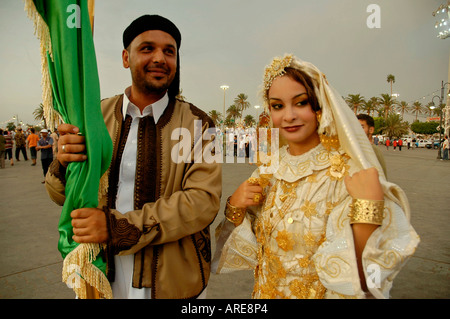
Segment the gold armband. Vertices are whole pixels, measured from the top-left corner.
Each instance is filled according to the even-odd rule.
[[[226,202],[225,217],[236,226],[239,226],[243,221],[245,216],[246,210],[245,208],[240,208],[232,206],[229,202],[231,196],[228,198]]]
[[[359,223],[381,225],[384,218],[384,200],[370,200],[354,199],[350,207],[350,212],[348,216],[350,219],[350,224]]]

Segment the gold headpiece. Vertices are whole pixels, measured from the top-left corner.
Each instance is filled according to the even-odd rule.
[[[289,66],[290,66],[291,63],[293,59],[293,55],[289,54],[290,55],[286,55],[282,58],[274,58],[271,65],[266,67],[264,77],[264,91],[265,89],[264,100],[268,99],[266,98],[267,90],[269,90],[272,84],[273,80],[277,77],[285,74],[285,68]]]

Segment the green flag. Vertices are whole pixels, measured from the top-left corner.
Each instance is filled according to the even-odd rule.
[[[41,42],[41,53],[43,57],[43,98],[44,106],[56,111],[64,122],[77,126],[86,139],[86,149],[88,160],[80,163],[73,162],[68,165],[66,176],[66,198],[58,225],[60,236],[58,248],[64,258],[63,271],[63,281],[73,288],[79,298],[86,298],[86,287],[94,287],[99,293],[100,297],[111,298],[112,294],[110,285],[106,277],[106,261],[104,257],[102,244],[78,244],[72,240],[73,233],[70,214],[74,209],[98,206],[98,196],[100,181],[110,164],[112,153],[112,142],[105,125],[100,107],[100,90],[96,59],[87,0],[25,0],[25,8],[35,24],[35,32]],[[52,110],[46,109],[46,115],[53,114]]]

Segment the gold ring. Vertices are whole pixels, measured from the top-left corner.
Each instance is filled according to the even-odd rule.
[[[261,194],[257,193],[255,195],[254,193],[253,200],[255,203],[259,203],[261,198]]]
[[[65,146],[67,145],[63,145],[62,147],[62,151],[65,152],[67,152],[65,150]]]
[[[255,177],[251,177],[248,179],[248,183],[252,185],[259,185],[259,179]]]

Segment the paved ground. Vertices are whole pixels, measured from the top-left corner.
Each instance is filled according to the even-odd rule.
[[[22,161],[11,167],[6,160],[6,169],[0,169],[1,190],[0,195],[0,299],[74,299],[74,293],[61,280],[62,259],[57,249],[59,235],[57,230],[60,208],[50,201],[42,183],[43,175],[40,163],[32,168],[31,161]],[[380,147],[387,163],[389,179],[402,187],[408,196],[412,210],[412,223],[421,238],[421,242],[415,254],[395,280],[391,294],[394,299],[446,299],[450,298],[450,209],[450,161],[441,161],[437,159],[437,151],[425,149],[395,151]],[[243,299],[250,298],[253,284],[253,274],[249,270],[225,275],[212,275],[208,289],[208,298],[215,299],[224,298]],[[221,211],[212,226],[212,233],[222,218],[225,199],[229,196],[240,183],[248,177],[255,167],[248,164],[223,164],[223,195]],[[213,240],[213,252],[216,247]]]

